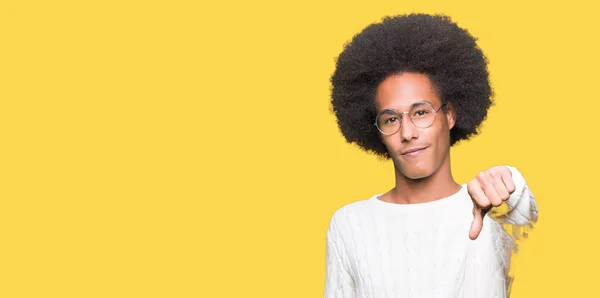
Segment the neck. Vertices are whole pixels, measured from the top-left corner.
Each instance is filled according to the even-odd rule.
[[[451,171],[449,153],[438,169],[434,173],[427,177],[418,179],[412,179],[407,177],[403,174],[394,166],[396,186],[388,194],[387,200],[394,203],[405,204],[412,204],[430,202],[447,197],[459,191],[461,186],[454,181]]]

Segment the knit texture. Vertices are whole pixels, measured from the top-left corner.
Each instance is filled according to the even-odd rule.
[[[522,175],[514,167],[510,167],[516,188],[503,208],[497,208],[485,215],[482,231],[476,240],[471,240],[468,235],[473,217],[473,202],[467,191],[466,184],[456,193],[446,198],[430,202],[417,204],[396,204],[379,200],[380,194],[342,206],[332,216],[326,235],[326,269],[325,298],[408,297],[463,297],[467,298],[508,297],[511,279],[508,275],[512,251],[516,249],[515,240],[523,230],[514,228],[512,236],[502,226],[532,227],[537,220],[537,206],[534,198]],[[501,214],[496,210],[505,210]]]

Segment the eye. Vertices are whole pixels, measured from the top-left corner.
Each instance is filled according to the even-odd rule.
[[[397,121],[399,119],[396,117],[390,117],[386,119],[385,118],[384,124],[391,124]]]
[[[413,113],[413,116],[424,116],[428,114],[430,112],[426,109],[420,109],[422,110],[418,110]]]

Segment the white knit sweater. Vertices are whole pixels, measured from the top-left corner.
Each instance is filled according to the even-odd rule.
[[[510,279],[508,273],[514,240],[503,228],[502,224],[520,227],[527,226],[532,227],[537,220],[537,204],[522,175],[514,167],[510,167],[516,188],[506,203],[508,213],[501,216],[486,214],[482,231],[476,240],[469,239],[469,232],[473,216],[473,203],[464,183],[460,191],[446,198],[421,204],[397,204],[378,200],[380,194],[342,206],[332,216],[327,232],[325,298],[376,297],[465,297],[474,298],[497,297],[508,297]]]

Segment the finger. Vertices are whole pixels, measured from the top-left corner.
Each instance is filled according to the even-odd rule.
[[[468,192],[471,197],[473,200],[475,205],[481,208],[490,208],[491,206],[491,202],[484,192],[481,186],[481,185],[477,179],[473,179],[475,180],[470,181],[467,186]]]
[[[489,171],[491,176],[494,181],[494,187],[502,202],[508,199],[510,195],[508,191],[507,187],[502,179],[502,174],[500,170],[498,169],[492,169]]]
[[[510,169],[504,166],[503,169],[500,174],[501,174],[501,178],[504,183],[509,194],[512,194],[516,189],[516,188]]]
[[[473,212],[474,218],[470,229],[469,236],[470,240],[475,240],[479,235],[483,227],[483,213],[481,209],[476,207],[474,207]]]
[[[477,175],[477,179],[480,183],[485,193],[485,194],[490,201],[493,206],[497,206],[501,205],[502,201],[502,200],[498,194],[494,185],[494,180],[492,176],[486,171],[482,171]]]

